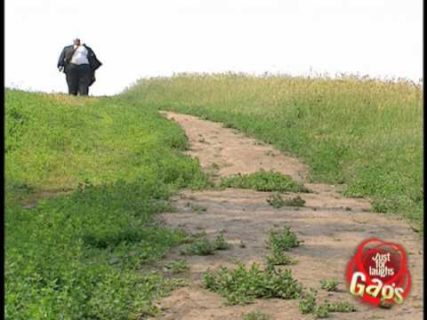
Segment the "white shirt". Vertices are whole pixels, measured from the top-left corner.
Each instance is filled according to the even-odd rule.
[[[81,45],[77,47],[71,60],[71,63],[79,65],[84,64],[89,64],[88,57],[87,59],[88,54],[88,50],[82,45]]]

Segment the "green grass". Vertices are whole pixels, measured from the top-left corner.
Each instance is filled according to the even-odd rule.
[[[201,255],[199,256],[213,255],[215,252],[215,248],[213,243],[208,239],[204,237],[205,238],[198,239],[193,242],[194,243],[188,244],[181,250],[181,254],[186,255]]]
[[[307,314],[311,313],[317,318],[329,318],[331,312],[347,313],[352,312],[356,312],[357,310],[354,305],[346,301],[330,302],[326,299],[322,304],[318,304],[316,300],[317,291],[311,288],[303,292],[300,297],[299,305],[299,309],[302,314]]]
[[[266,314],[259,311],[254,311],[249,313],[248,313],[243,316],[243,320],[269,320],[272,318]]]
[[[331,312],[335,312],[346,313],[355,312],[358,310],[352,304],[344,301],[342,302],[330,302],[326,300],[321,304],[316,306],[313,312],[315,316],[315,318],[329,318]]]
[[[207,255],[211,255],[215,254],[215,251],[220,250],[227,250],[231,248],[231,244],[226,241],[222,233],[220,233],[215,239],[214,241],[210,241],[206,236],[200,237],[202,238],[194,239],[191,244],[186,244],[180,252],[184,255],[198,255],[202,256]]]
[[[220,183],[220,187],[225,188],[232,188],[253,189],[258,191],[301,192],[309,192],[302,184],[293,181],[291,177],[283,175],[277,172],[263,170],[250,174],[240,174],[222,178]]]
[[[316,319],[320,319],[329,318],[330,314],[330,312],[327,305],[323,304],[321,304],[315,308],[314,313]]]
[[[284,200],[284,205],[289,206],[299,207],[303,207],[305,204],[305,200],[303,199],[299,196],[296,196],[289,199]]]
[[[266,257],[266,262],[268,267],[270,268],[274,268],[274,266],[282,266],[296,264],[296,260],[293,259],[282,251],[274,247],[274,249],[270,251],[272,252]]]
[[[227,250],[231,248],[231,244],[226,241],[222,232],[215,238],[214,245],[215,250]]]
[[[268,204],[277,209],[283,207],[285,204],[284,200],[280,194],[279,193],[275,193],[271,195],[266,199],[266,200]]]
[[[270,298],[293,299],[299,298],[302,288],[301,284],[293,278],[290,270],[285,270],[273,271],[269,269],[263,270],[255,263],[247,269],[243,264],[239,264],[233,271],[225,267],[221,267],[218,271],[214,272],[209,271],[203,274],[203,283],[206,288],[221,295],[226,298],[227,304],[233,305],[240,304],[246,304],[251,302],[257,298]]]
[[[273,271],[275,266],[282,266],[294,264],[298,262],[283,252],[288,251],[292,248],[298,247],[301,242],[293,231],[291,231],[289,226],[284,226],[283,231],[275,230],[270,230],[269,234],[269,238],[267,242],[267,246],[270,252],[266,257],[266,262],[269,269]]]
[[[353,312],[357,311],[356,307],[352,304],[345,301],[335,302],[330,302],[327,300],[325,300],[323,304],[327,306],[328,311],[333,312],[340,312],[342,313]]]
[[[337,291],[339,282],[335,279],[326,279],[320,281],[321,287],[323,289],[330,292],[333,291]]]
[[[178,274],[186,272],[189,270],[189,266],[187,261],[186,260],[178,259],[180,260],[176,260],[172,261],[165,265],[166,270],[170,271],[173,274]]]
[[[187,237],[182,231],[167,229],[153,221],[153,214],[168,209],[168,197],[181,187],[200,188],[208,184],[206,176],[201,173],[198,162],[181,154],[188,144],[184,133],[177,125],[164,119],[154,110],[135,103],[125,103],[113,98],[85,98],[29,93],[6,89],[6,159],[5,272],[5,317],[11,319],[136,319],[142,316],[156,313],[157,309],[152,302],[182,284],[177,280],[164,279],[160,274],[139,271],[144,264],[161,259],[170,249],[186,241]],[[69,194],[42,199],[46,192],[52,194],[67,189]],[[39,199],[36,207],[25,209],[23,204]]]
[[[188,206],[190,207],[192,211],[198,213],[196,214],[201,214],[206,212],[207,211],[207,207],[200,205],[192,203],[189,203]]]
[[[266,200],[268,204],[269,204],[273,207],[278,209],[284,206],[301,207],[305,206],[305,200],[300,197],[299,195],[288,199],[283,199],[280,193],[275,193],[271,195],[270,195]]]
[[[272,250],[288,251],[292,248],[298,247],[302,241],[298,239],[296,234],[292,231],[290,227],[285,225],[282,230],[270,230],[269,234],[269,238],[267,242],[267,246]]]
[[[355,197],[368,197],[372,199],[376,211],[396,213],[407,218],[418,229],[422,229],[423,213],[422,130],[423,94],[421,86],[402,81],[396,83],[348,76],[337,79],[276,76],[256,77],[239,74],[185,74],[167,78],[143,79],[121,95],[128,101],[140,101],[148,106],[192,114],[223,123],[227,127],[236,128],[267,143],[272,144],[281,150],[296,155],[311,167],[311,180],[335,184],[344,183],[348,186],[344,194]]]
[[[422,231],[423,213],[422,155],[422,91],[420,87],[406,82],[395,83],[349,77],[335,80],[282,77],[257,77],[229,74],[225,75],[183,75],[170,78],[159,78],[142,81],[118,97],[106,98],[86,98],[30,93],[14,90],[5,90],[5,176],[6,182],[5,255],[5,316],[9,319],[126,319],[157,313],[152,301],[180,285],[180,281],[164,279],[160,274],[139,272],[142,265],[161,258],[171,248],[188,241],[188,236],[177,230],[170,230],[156,224],[152,218],[155,213],[169,209],[168,197],[180,188],[201,188],[211,185],[196,160],[181,155],[187,147],[186,135],[179,126],[162,118],[155,110],[166,109],[195,114],[204,118],[222,122],[226,127],[235,128],[297,156],[311,167],[311,180],[346,185],[345,195],[372,198],[375,211],[396,213],[406,218]],[[241,303],[259,296],[295,296],[301,291],[288,272],[277,274],[253,268],[221,271],[206,278],[212,290],[221,292],[233,303]],[[223,182],[223,186],[244,187],[264,191],[304,191],[299,185],[286,177],[268,171],[248,176],[233,177]],[[58,197],[41,200],[34,208],[24,209],[22,204],[30,204],[48,194]],[[327,305],[316,311],[319,317],[329,312]],[[285,290],[280,294],[272,289],[271,285]]]
[[[317,304],[316,299],[317,291],[313,289],[310,289],[310,290],[303,292],[300,298],[299,305],[299,309],[302,314],[314,313],[316,310]]]

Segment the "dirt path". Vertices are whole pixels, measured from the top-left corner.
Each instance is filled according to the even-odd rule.
[[[221,266],[234,266],[237,260],[248,265],[255,261],[263,265],[267,251],[265,247],[268,231],[274,226],[289,225],[304,242],[301,246],[292,250],[290,255],[299,262],[289,267],[294,277],[306,287],[318,289],[319,303],[326,297],[331,301],[349,301],[356,305],[358,311],[354,313],[331,313],[331,319],[421,319],[423,310],[422,297],[422,246],[420,238],[404,221],[371,212],[368,200],[344,198],[339,193],[339,188],[327,185],[306,183],[309,169],[296,159],[282,154],[274,148],[247,137],[231,129],[223,128],[220,124],[198,119],[192,116],[173,113],[164,113],[167,117],[179,123],[186,132],[191,146],[190,155],[199,158],[203,168],[218,178],[238,173],[251,173],[261,169],[278,171],[299,181],[314,192],[298,194],[307,202],[303,208],[282,207],[276,210],[265,201],[271,193],[236,189],[218,191],[182,192],[173,200],[178,212],[161,214],[158,218],[168,226],[181,228],[191,233],[205,231],[210,239],[223,230],[225,239],[233,244],[232,250],[218,252],[211,256],[193,256],[185,257],[191,267],[189,273],[190,285],[176,290],[169,296],[158,302],[164,313],[157,319],[173,320],[242,319],[244,314],[257,310],[265,313],[278,320],[313,319],[313,315],[302,315],[298,309],[298,301],[277,299],[259,300],[246,306],[226,306],[224,298],[203,288],[201,284],[201,274],[209,269],[214,270]],[[407,301],[401,306],[394,306],[391,310],[372,308],[355,302],[347,291],[343,280],[345,267],[357,244],[363,240],[373,236],[399,243],[407,248],[412,279],[412,289]],[[319,279],[338,278],[340,291],[328,294],[320,289]],[[168,260],[181,258],[178,249],[168,256]],[[291,197],[296,194],[286,193],[283,197]],[[193,208],[205,208],[202,213]],[[243,240],[245,247],[238,246]]]

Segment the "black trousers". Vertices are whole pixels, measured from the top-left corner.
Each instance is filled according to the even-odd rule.
[[[91,70],[89,64],[85,64],[77,65],[71,63],[67,65],[66,72],[66,79],[68,87],[68,91],[70,95],[76,95],[87,96],[89,92],[89,86],[91,78]]]

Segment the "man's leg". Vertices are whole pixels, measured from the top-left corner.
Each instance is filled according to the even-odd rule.
[[[70,63],[67,67],[66,74],[66,79],[68,87],[68,93],[71,95],[77,95],[78,91],[78,79],[79,79],[77,67],[79,67]]]
[[[88,64],[84,64],[79,66],[80,67],[79,72],[79,79],[78,90],[81,96],[87,96],[89,92],[90,75],[91,73],[90,67]]]

